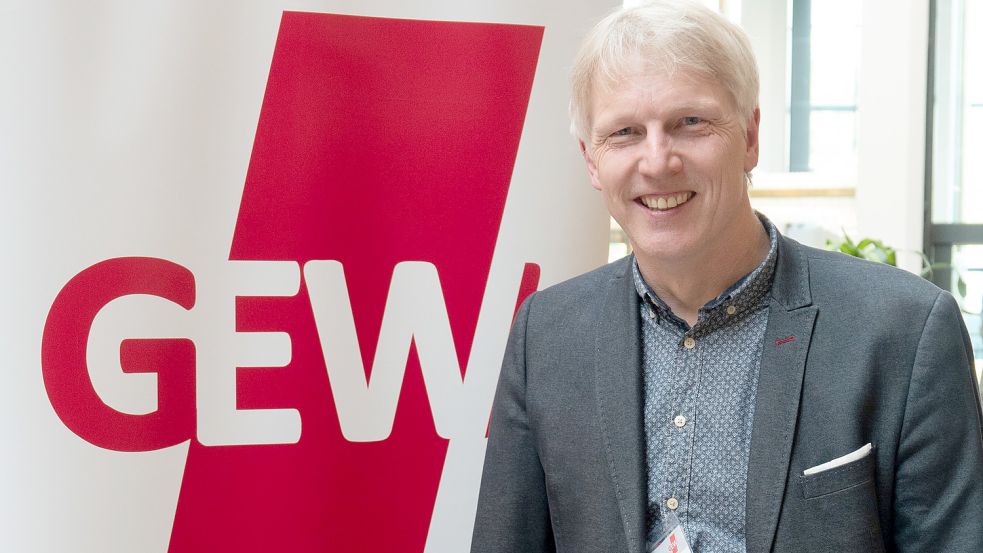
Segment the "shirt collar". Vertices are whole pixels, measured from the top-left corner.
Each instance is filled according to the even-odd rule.
[[[721,294],[706,304],[699,310],[697,322],[693,329],[694,333],[704,334],[718,328],[729,320],[738,319],[738,315],[751,311],[759,305],[770,289],[774,278],[774,272],[777,259],[778,231],[774,224],[761,213],[756,214],[769,235],[770,247],[766,256],[756,268],[736,281]],[[685,329],[689,329],[689,325],[671,311],[667,304],[661,299],[642,277],[636,259],[633,255],[632,260],[633,279],[637,293],[648,306],[655,317],[664,318]]]

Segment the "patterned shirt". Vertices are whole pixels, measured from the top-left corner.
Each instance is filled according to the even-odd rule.
[[[641,298],[644,383],[644,420],[648,493],[647,531],[659,533],[670,509],[681,522],[689,544],[696,553],[745,553],[745,521],[747,470],[759,366],[768,315],[767,304],[777,257],[777,231],[771,222],[761,217],[771,241],[770,251],[758,267],[699,310],[696,324],[692,328],[670,310],[641,277],[636,260],[632,260],[635,285]]]

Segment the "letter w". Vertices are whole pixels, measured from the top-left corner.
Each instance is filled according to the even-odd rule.
[[[349,442],[369,442],[386,440],[391,432],[411,344],[415,343],[436,429],[439,435],[449,439],[468,434],[484,434],[512,312],[510,302],[489,298],[486,292],[465,379],[462,377],[436,266],[425,262],[401,262],[394,268],[370,378],[366,377],[342,263],[332,260],[311,260],[304,265],[304,272],[316,325],[342,433]],[[484,332],[487,342],[479,343],[478,332]],[[485,355],[490,350],[498,354]]]

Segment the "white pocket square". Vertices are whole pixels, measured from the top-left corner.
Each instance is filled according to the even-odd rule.
[[[868,443],[857,450],[819,465],[806,469],[803,473],[804,476],[815,474],[833,469],[846,464],[863,458],[870,454],[872,450],[872,444]]]

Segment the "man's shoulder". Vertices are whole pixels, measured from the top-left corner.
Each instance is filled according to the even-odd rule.
[[[601,266],[548,287],[538,292],[541,297],[561,299],[577,296],[587,295],[592,296],[597,294],[599,290],[609,285],[611,281],[630,277],[630,265],[632,257],[628,256]]]
[[[552,325],[571,323],[576,320],[586,321],[596,314],[600,306],[599,302],[603,302],[612,286],[619,286],[616,282],[631,278],[631,257],[626,257],[550,286],[536,292],[528,300],[530,317],[538,323],[548,323]]]
[[[936,285],[922,277],[890,265],[857,258],[840,252],[823,250],[795,243],[795,247],[807,261],[809,282],[814,301],[821,303],[827,300],[889,304],[920,305],[932,306],[942,291]]]

